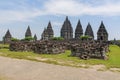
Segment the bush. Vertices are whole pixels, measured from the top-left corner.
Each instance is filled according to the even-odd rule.
[[[80,39],[84,40],[82,39],[86,40],[90,38],[90,36],[86,35],[84,36],[80,36]]]
[[[32,37],[25,37],[25,38],[21,40],[23,41],[33,41],[35,39]]]
[[[15,38],[11,38],[11,41],[19,41],[19,39]]]
[[[64,38],[60,37],[53,37],[52,40],[64,40]]]

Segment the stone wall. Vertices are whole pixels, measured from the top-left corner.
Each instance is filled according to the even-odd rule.
[[[65,52],[65,48],[62,44],[62,43],[55,42],[51,41],[39,41],[35,43],[35,46],[33,51],[36,53],[50,54],[55,54],[64,53]]]
[[[104,60],[108,59],[108,58],[106,54],[109,50],[109,46],[107,42],[101,42],[95,41],[91,41],[89,42],[83,42],[79,44],[73,44],[71,50],[71,56],[75,56],[79,57],[83,59],[96,58],[97,58],[106,59]]]
[[[28,42],[22,41],[19,41],[15,42],[11,42],[10,45],[9,50],[12,51],[33,51],[34,49],[34,47],[35,43],[33,42]]]
[[[49,54],[53,54],[64,53],[66,49],[62,43],[60,43],[53,41],[42,41],[30,42],[20,41],[18,42],[11,42],[9,49],[12,51],[32,51],[36,53]]]
[[[50,41],[43,41],[27,42],[21,41],[17,42],[13,42],[10,44],[10,48],[8,48],[12,51],[32,51],[36,53],[43,54],[55,54],[64,53],[66,49],[67,50],[71,50],[71,56],[74,56],[79,57],[83,59],[87,59],[93,57],[101,58],[103,59],[107,59],[106,52],[108,52],[108,46],[109,46],[107,42],[90,41],[88,41],[74,40],[64,41],[60,41],[50,40],[52,41],[48,40]]]

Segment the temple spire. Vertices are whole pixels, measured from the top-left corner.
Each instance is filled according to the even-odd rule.
[[[83,35],[83,31],[82,26],[80,20],[79,20],[75,30],[75,39],[80,39],[80,35],[81,37]]]
[[[42,40],[49,40],[53,38],[54,37],[54,33],[52,27],[50,20],[47,27],[48,28],[45,28],[42,34]]]
[[[101,24],[98,30],[97,35],[97,40],[106,41],[108,40],[108,33],[102,20],[101,23]]]
[[[85,35],[87,35],[93,38],[94,40],[94,34],[91,26],[89,22],[88,24],[85,32]]]
[[[50,39],[54,37],[54,33],[52,27],[50,20],[47,27],[48,38]]]
[[[26,37],[32,37],[32,33],[31,32],[30,27],[29,25],[26,31],[25,36]]]
[[[8,29],[4,37],[3,38],[3,42],[6,43],[10,43],[11,41],[12,36],[9,30],[10,29]]]
[[[50,20],[47,27],[49,29],[51,29],[52,28]]]
[[[37,41],[37,37],[35,33],[34,37],[35,41]]]
[[[10,32],[9,29],[8,29],[5,35],[5,37],[12,37]]]
[[[44,28],[44,30],[41,36],[41,40],[48,40],[48,35],[47,28]]]
[[[68,16],[66,16],[66,21],[69,21]]]
[[[66,18],[62,26],[61,31],[61,37],[62,37],[66,40],[73,39],[73,30],[70,20],[69,21],[68,16],[66,16]]]

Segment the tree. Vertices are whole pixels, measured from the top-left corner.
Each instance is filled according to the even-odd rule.
[[[52,40],[64,40],[64,38],[60,37],[53,37]]]
[[[87,40],[91,37],[87,35],[83,36],[80,36],[80,39],[85,40]]]
[[[34,39],[34,38],[30,36],[29,37],[25,37],[25,38],[21,40],[23,41],[33,41]]]
[[[15,38],[14,39],[12,36],[11,41],[19,41],[19,39]]]

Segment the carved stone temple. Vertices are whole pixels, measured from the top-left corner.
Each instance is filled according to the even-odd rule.
[[[25,33],[25,37],[32,37],[32,35],[31,30],[29,25]]]
[[[82,26],[80,20],[79,20],[75,30],[75,39],[80,39],[80,36],[83,36],[83,31]]]
[[[54,32],[52,28],[51,22],[49,22],[47,28],[45,28],[41,36],[41,40],[49,40],[53,38],[54,36]]]
[[[66,19],[63,24],[61,30],[61,37],[62,37],[66,40],[74,39],[73,38],[73,29],[70,21],[67,16]]]
[[[94,34],[91,26],[89,22],[88,24],[85,32],[85,35],[90,36],[93,40],[94,38]]]
[[[97,33],[97,40],[106,41],[108,41],[108,33],[104,25],[103,21],[102,21]]]

